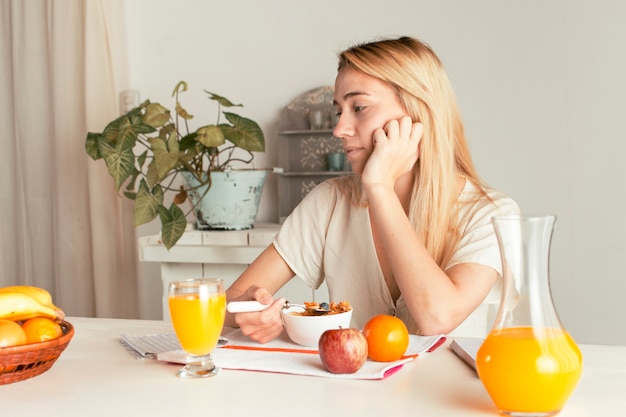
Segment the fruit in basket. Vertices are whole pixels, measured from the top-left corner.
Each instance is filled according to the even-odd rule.
[[[36,317],[46,317],[52,320],[61,320],[65,317],[63,311],[55,306],[41,304],[37,299],[26,293],[18,291],[0,291],[0,319],[6,319],[16,321],[25,320]]]
[[[362,330],[368,344],[368,357],[374,361],[385,362],[391,362],[401,359],[408,347],[409,343],[409,333],[407,328],[403,321],[395,316],[387,315],[377,315],[369,320],[365,325]]]
[[[368,349],[367,341],[359,329],[351,328],[346,328],[344,329],[333,329],[325,331],[320,337],[318,347],[321,360],[324,366],[329,372],[337,374],[347,374],[357,372],[363,365],[367,359]]]
[[[6,347],[22,345],[27,343],[27,338],[25,333],[21,326],[17,323],[13,321],[4,319],[0,319],[0,347]]]
[[[64,333],[59,323],[46,317],[36,317],[25,321],[22,325],[22,328],[26,335],[27,343],[37,343],[55,339],[59,337]]]
[[[0,288],[0,293],[9,292],[18,292],[26,294],[33,298],[42,305],[49,307],[56,310],[61,310],[56,306],[54,305],[51,294],[46,290],[42,288],[34,286],[22,285],[14,285]]]

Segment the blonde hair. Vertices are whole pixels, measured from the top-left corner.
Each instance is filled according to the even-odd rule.
[[[395,90],[408,115],[416,122],[422,123],[423,127],[419,159],[414,168],[415,177],[408,214],[409,219],[433,259],[443,268],[449,261],[459,241],[458,224],[458,179],[459,175],[474,183],[484,197],[486,193],[473,164],[467,143],[463,125],[452,85],[438,57],[428,45],[409,37],[402,37],[395,39],[387,39],[358,45],[341,52],[338,69],[351,68],[381,80]],[[350,188],[355,200],[363,201],[363,194],[359,187],[349,187],[348,182],[343,181],[345,191]]]

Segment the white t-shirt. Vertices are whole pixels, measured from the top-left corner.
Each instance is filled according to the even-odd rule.
[[[417,333],[417,327],[409,312],[402,296],[394,303],[379,265],[370,226],[369,212],[366,207],[359,207],[351,203],[350,198],[337,188],[336,182],[355,180],[348,177],[326,180],[313,189],[293,211],[283,224],[273,243],[276,249],[293,271],[310,287],[317,289],[325,279],[331,301],[348,301],[353,306],[352,327],[361,328],[372,317],[379,314],[392,314],[402,319],[411,333]],[[446,269],[458,263],[476,263],[490,266],[501,274],[501,264],[499,248],[491,220],[494,215],[519,214],[519,208],[513,200],[501,193],[491,190],[487,191],[493,202],[484,197],[473,203],[464,205],[459,214],[462,219],[460,229],[461,237],[458,248]],[[471,182],[467,181],[459,201],[469,201],[476,198],[476,188]],[[499,301],[499,287],[491,291],[497,291],[496,297]]]

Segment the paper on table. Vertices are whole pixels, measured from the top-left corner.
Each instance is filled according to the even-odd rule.
[[[215,350],[213,356],[217,365],[225,369],[260,371],[348,379],[382,379],[396,372],[405,364],[415,359],[419,355],[433,350],[446,340],[444,335],[428,336],[421,336],[411,335],[409,347],[404,357],[398,361],[385,363],[367,360],[361,369],[353,374],[332,374],[325,370],[319,357],[318,349],[299,346],[289,340],[285,333],[278,338],[266,344],[259,344],[252,341],[237,330],[228,335],[228,344]],[[181,350],[156,354],[158,360],[176,363],[185,363],[185,353]]]

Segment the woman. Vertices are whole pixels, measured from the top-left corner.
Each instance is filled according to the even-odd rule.
[[[228,314],[226,325],[240,327],[242,332],[258,342],[264,343],[278,336],[283,330],[280,314],[285,299],[273,299],[272,295],[296,275],[315,289],[326,279],[331,301],[348,300],[354,307],[352,326],[360,328],[376,314],[394,314],[403,320],[411,333],[427,335],[451,332],[481,304],[498,278],[500,270],[499,250],[490,218],[495,215],[519,213],[514,201],[482,184],[472,163],[452,86],[437,56],[428,46],[415,39],[404,37],[354,46],[340,54],[334,96],[334,105],[340,118],[333,133],[339,138],[355,175],[328,180],[311,191],[286,220],[274,241],[227,290],[228,300],[255,300],[271,306],[261,312]]]

